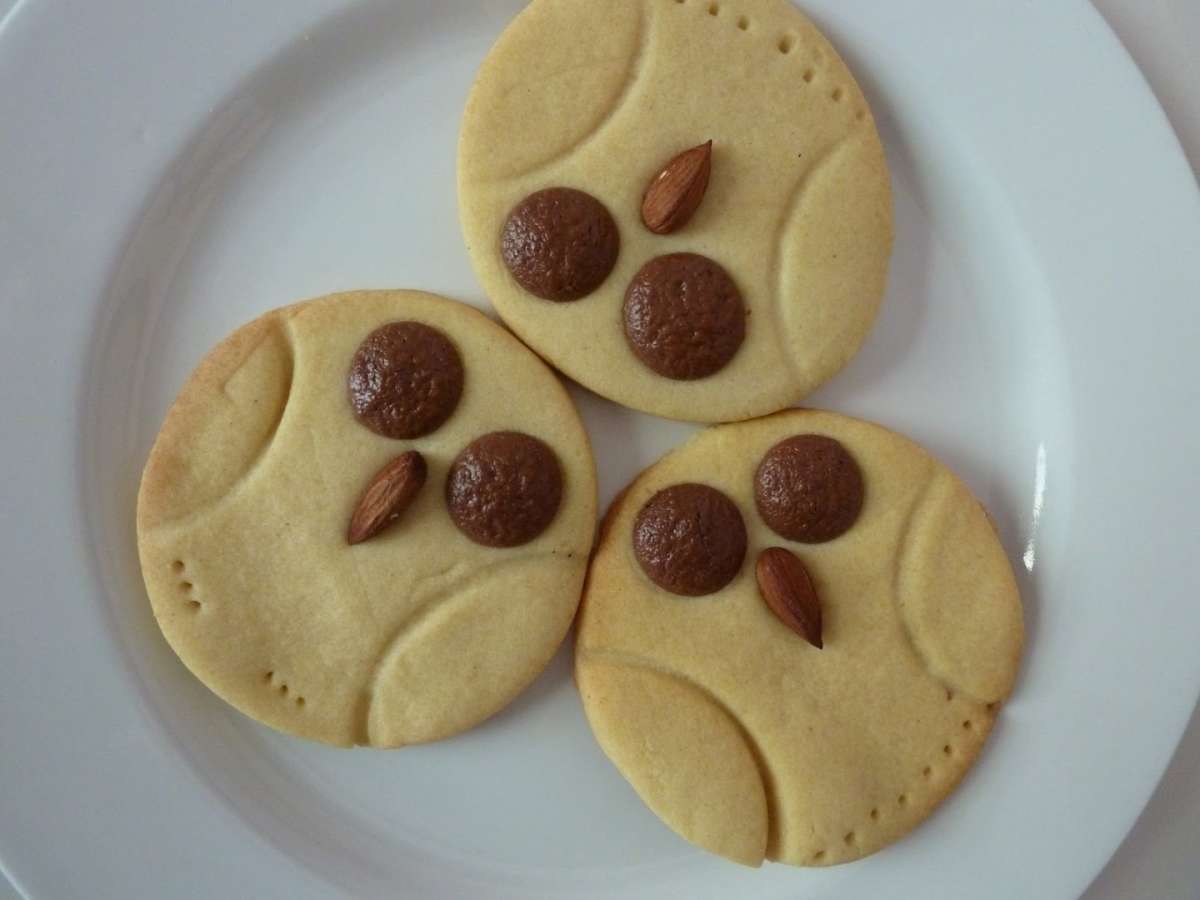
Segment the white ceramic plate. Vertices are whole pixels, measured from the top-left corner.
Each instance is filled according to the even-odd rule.
[[[184,671],[155,629],[136,566],[132,509],[140,467],[167,403],[208,345],[256,312],[302,297],[358,286],[420,286],[485,305],[460,242],[453,187],[457,120],[472,73],[519,1],[233,3],[25,0],[0,25],[0,537],[4,589],[0,635],[0,862],[29,897],[597,896],[710,897],[1069,897],[1081,891],[1125,833],[1159,777],[1200,688],[1200,611],[1194,599],[1197,367],[1200,218],[1196,187],[1158,106],[1113,37],[1086,3],[806,1],[858,73],[880,118],[895,180],[898,240],[886,309],[863,353],[812,402],[877,419],[917,437],[960,471],[994,512],[1021,578],[1030,641],[1020,683],[980,763],[947,805],[909,839],[863,862],[830,870],[741,869],[688,848],[646,811],[592,741],[568,674],[569,647],[514,707],[464,737],[399,752],[335,751],[276,735],[231,711]],[[599,457],[603,499],[691,430],[618,409],[579,391]]]

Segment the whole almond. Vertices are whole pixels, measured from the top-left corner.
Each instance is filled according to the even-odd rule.
[[[707,188],[710,174],[712,140],[684,151],[673,158],[655,178],[645,192],[642,204],[642,219],[648,229],[657,234],[668,234],[684,226],[700,205]]]
[[[762,597],[768,606],[782,622],[819,650],[823,646],[820,603],[810,576],[800,559],[787,549],[773,547],[762,551],[756,562],[756,576]]]
[[[351,518],[347,533],[347,542],[352,545],[360,543],[373,537],[394,523],[413,501],[426,479],[427,467],[422,455],[416,451],[408,451],[395,458],[376,473],[362,495]]]

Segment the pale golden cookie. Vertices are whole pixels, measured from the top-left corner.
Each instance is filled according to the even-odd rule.
[[[974,761],[1014,683],[1023,641],[1022,611],[1010,564],[984,510],[958,478],[911,441],[878,426],[831,413],[799,410],[706,430],[641,474],[609,510],[585,588],[577,640],[576,675],[589,721],[603,749],[647,804],[676,832],[706,849],[751,866],[768,858],[796,865],[835,865],[873,852],[910,832],[951,791]],[[833,438],[849,454],[861,475],[861,508],[854,514],[853,464],[825,482],[837,504],[852,513],[836,521],[841,533],[821,543],[792,543],[766,525],[756,501],[756,477],[764,456],[786,438],[812,434]],[[756,581],[755,560],[770,547],[782,547],[804,562],[820,600],[824,649],[814,647],[766,604]],[[635,524],[656,540],[692,533],[694,520],[670,523],[662,498],[675,494],[676,509],[701,509],[678,499],[689,493],[727,498],[740,512],[746,531],[741,569],[731,576],[727,559],[742,539],[724,526],[656,568],[634,546]],[[726,585],[712,593],[690,597],[666,589],[671,565],[679,566],[680,587]]]
[[[392,747],[436,739],[467,729],[503,707],[542,670],[560,643],[576,611],[595,522],[595,476],[588,440],[573,404],[555,375],[507,332],[468,306],[416,291],[373,291],[339,294],[272,311],[239,329],[214,348],[189,379],[166,417],[145,469],[138,502],[137,531],[144,578],[159,626],[182,661],[214,692],[243,712],[279,730],[332,744]],[[560,500],[551,517],[542,508],[502,535],[511,546],[484,546],[451,521],[445,487],[452,460],[484,434],[510,430],[538,439],[557,457],[561,478]],[[461,360],[461,395],[435,378],[411,382],[420,402],[402,422],[396,404],[362,414],[376,416],[368,428],[352,408],[348,377],[359,346],[375,329],[402,321],[405,336],[435,334],[427,360],[450,369]],[[428,477],[398,520],[351,547],[346,537],[353,512],[372,478],[392,459],[414,449],[425,459]],[[422,435],[404,440],[386,437],[371,428],[407,428]]]
[[[796,403],[844,366],[865,339],[884,291],[893,235],[890,184],[883,149],[866,99],[837,52],[808,19],[786,0],[534,0],[503,33],[480,69],[462,121],[458,160],[459,209],[465,240],[478,278],[503,319],[528,345],[571,378],[620,404],[671,418],[712,422],[750,418]],[[745,336],[730,358],[724,346],[712,365],[673,365],[674,378],[659,373],[629,346],[622,309],[630,283],[650,260],[675,252],[707,256],[730,276],[744,302]],[[592,285],[611,260],[610,226],[576,204],[561,216],[576,227],[572,247],[579,251],[587,225],[592,245],[581,257],[579,278],[567,279],[551,258],[542,271],[545,293],[539,297],[507,267],[502,235],[511,212],[530,196],[555,187],[591,194],[611,214],[620,236],[615,265],[597,288]],[[703,200],[687,225],[664,237],[642,223],[641,206],[646,188],[674,155],[712,139],[711,174]],[[547,234],[532,226],[520,234],[527,250],[547,246]],[[678,344],[694,339],[686,328],[673,336]]]

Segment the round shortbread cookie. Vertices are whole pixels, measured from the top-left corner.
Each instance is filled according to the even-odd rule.
[[[957,477],[912,442],[876,425],[825,412],[798,410],[706,430],[643,472],[614,503],[606,518],[585,589],[576,647],[576,676],[589,722],[605,752],[652,810],[683,837],[711,851],[752,866],[768,858],[796,865],[828,865],[860,858],[900,838],[930,814],[974,762],[1015,679],[1023,640],[1022,610],[1011,567],[986,512]],[[804,564],[820,601],[820,650],[769,605],[756,578],[756,562],[766,549]],[[799,514],[772,520],[786,529],[802,517],[837,525],[838,535],[819,543],[792,542],[773,530],[758,511],[778,509],[788,494]],[[797,451],[781,477],[778,446],[800,435],[822,435],[782,445]],[[745,530],[729,526],[728,502],[739,510]],[[726,561],[745,548],[740,569]]]
[[[219,696],[249,716],[282,731],[332,744],[393,747],[445,737],[470,727],[505,706],[543,669],[561,642],[576,611],[595,525],[595,473],[588,440],[573,404],[555,374],[507,332],[471,307],[411,290],[337,294],[269,312],[234,332],[213,349],[190,377],[165,419],[143,474],[137,513],[139,553],[149,596],[162,633],[188,668]],[[403,454],[401,469],[425,477],[406,510],[351,546],[347,530],[368,484],[390,462]],[[518,450],[535,449],[543,477],[539,495],[524,496],[495,477],[515,441]],[[496,510],[518,521],[491,546],[475,541],[450,517],[446,485],[454,463],[459,521],[480,529],[494,522]],[[513,432],[483,464],[463,450],[492,432]],[[547,457],[558,458],[557,481],[545,477]]]
[[[797,402],[843,367],[864,341],[884,291],[892,240],[891,192],[884,153],[867,100],[839,55],[809,20],[786,0],[534,0],[504,31],[480,69],[462,121],[458,158],[459,209],[465,240],[478,278],[503,319],[535,351],[577,382],[625,406],[676,419],[713,422],[760,416]],[[655,320],[651,337],[673,347],[720,344],[693,366],[668,358],[656,369],[644,347],[632,348],[631,340],[645,340],[646,309],[625,310],[627,291],[648,263],[664,255],[698,254],[714,262],[712,279],[728,275],[742,298],[709,308],[697,282],[680,291],[681,277],[659,273],[676,287],[677,304],[663,291],[657,306],[678,319],[674,330]],[[653,234],[642,221],[641,205],[649,184],[676,154],[712,140],[708,188],[694,216],[672,234]],[[574,192],[590,195],[610,214],[619,232],[619,253],[614,255],[610,221]],[[744,333],[726,338],[732,314],[744,318]],[[510,268],[523,252],[532,259],[524,270]],[[570,189],[552,200],[539,191]]]

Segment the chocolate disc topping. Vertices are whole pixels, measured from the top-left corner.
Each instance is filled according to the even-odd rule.
[[[452,463],[446,480],[445,497],[451,519],[460,530],[476,543],[493,547],[511,547],[526,543],[540,534],[554,519],[562,497],[562,471],[554,451],[541,440],[518,432],[505,431],[486,434],[469,444]]]
[[[865,495],[862,474],[855,460],[838,441],[822,435],[804,434],[783,440],[767,452],[758,468],[755,479],[755,500],[760,514],[769,527],[785,538],[803,543],[820,543],[834,539],[852,527],[861,510]]]
[[[633,531],[634,553],[646,575],[657,585],[673,593],[688,596],[698,596],[716,592],[728,584],[740,570],[747,548],[747,535],[742,517],[736,505],[721,491],[702,484],[682,483],[660,490],[642,508],[636,518]]]
[[[674,253],[653,259],[641,268],[628,287],[624,303],[624,330],[630,346],[642,362],[659,374],[678,380],[698,379],[715,373],[728,363],[739,349],[745,334],[745,310],[740,292],[726,271],[710,258],[690,253]]]
[[[551,301],[572,301],[583,297],[598,288],[612,270],[618,256],[620,241],[616,223],[604,205],[593,196],[578,190],[558,187],[542,190],[528,196],[511,211],[504,225],[501,240],[501,255],[506,266],[520,285],[534,295]]]
[[[446,421],[456,408],[462,392],[464,375],[461,359],[452,342],[439,330],[415,321],[403,321],[386,324],[373,331],[359,346],[352,360],[348,381],[350,402],[359,421],[374,432],[389,438],[410,439],[429,434]]]

